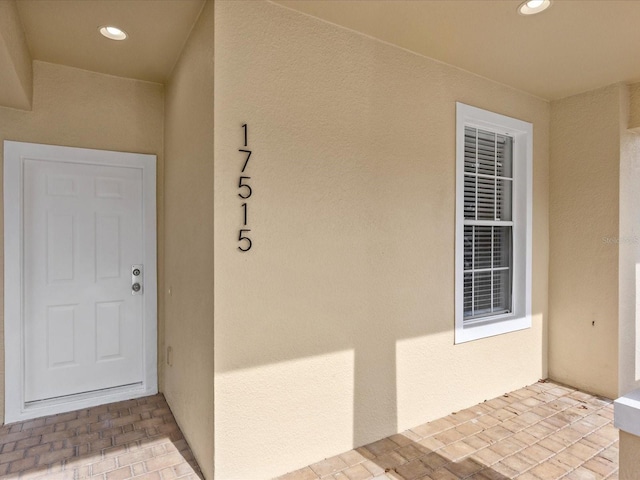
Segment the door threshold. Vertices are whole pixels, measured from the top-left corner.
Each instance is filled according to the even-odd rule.
[[[76,410],[93,407],[105,404],[158,394],[157,388],[147,389],[142,382],[132,384],[69,395],[34,401],[26,402],[17,416],[10,416],[9,414],[5,420],[5,424],[62,413],[70,412]]]
[[[90,398],[99,394],[104,394],[117,393],[121,391],[134,389],[142,386],[142,382],[137,382],[131,384],[95,390],[74,394],[55,397],[44,399],[25,402],[25,408],[29,408],[33,406],[40,405],[44,406],[53,405],[60,403],[67,403],[76,400],[81,400],[86,398]]]

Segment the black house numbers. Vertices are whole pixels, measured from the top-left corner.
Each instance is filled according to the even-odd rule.
[[[238,238],[239,243],[238,248],[241,252],[246,252],[250,250],[252,246],[252,241],[248,234],[252,231],[248,228],[248,199],[252,196],[253,190],[249,184],[250,176],[243,175],[247,172],[247,170],[252,152],[248,148],[248,125],[243,123],[242,127],[244,131],[244,148],[238,149],[243,158],[243,163],[239,178],[238,185],[239,192],[238,195],[243,203],[241,204],[242,220],[244,228],[240,228]]]

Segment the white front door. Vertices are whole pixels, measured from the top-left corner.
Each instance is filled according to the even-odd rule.
[[[5,142],[5,212],[10,211],[5,223],[5,258],[13,255],[7,249],[16,245],[21,262],[13,267],[7,262],[5,273],[6,331],[7,389],[19,387],[18,405],[7,405],[7,421],[17,420],[155,392],[157,388],[155,361],[156,316],[155,221],[155,191],[155,157],[142,155],[9,142]],[[17,190],[7,185],[19,181],[20,198],[9,198]],[[22,227],[11,231],[16,209]],[[17,281],[20,295],[12,299],[11,290]],[[18,379],[8,371],[19,365],[21,371]],[[15,279],[8,276],[16,267],[21,270]],[[16,339],[21,351],[11,346]],[[9,386],[11,377],[19,382]]]

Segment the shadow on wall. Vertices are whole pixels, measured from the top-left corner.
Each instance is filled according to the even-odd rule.
[[[350,238],[339,226],[331,225],[327,219],[307,224],[305,237],[335,237],[326,242],[321,249],[310,249],[308,245],[299,241],[283,246],[276,239],[264,238],[259,248],[252,249],[250,262],[244,261],[243,288],[227,289],[217,296],[217,311],[233,311],[233,317],[216,323],[216,374],[223,374],[309,359],[322,359],[341,352],[353,352],[353,364],[348,367],[353,375],[353,446],[358,446],[398,431],[397,345],[399,341],[444,334],[450,337],[445,342],[453,344],[453,320],[450,303],[438,301],[429,291],[434,281],[428,270],[422,268],[423,261],[414,264],[415,257],[398,252],[403,240],[378,246],[366,231],[367,240]],[[437,353],[427,351],[422,360],[425,365],[440,365]],[[363,245],[363,249],[344,258],[343,247],[356,243]],[[402,273],[409,279],[399,285],[398,275],[387,275],[393,271]],[[298,215],[293,206],[284,216]],[[287,256],[269,254],[287,249]],[[248,302],[247,292],[259,292]],[[278,225],[280,220],[272,217],[271,224]],[[422,290],[415,285],[424,285],[426,293],[420,294]],[[316,219],[324,216],[307,213]],[[308,382],[314,382],[312,372]]]
[[[371,429],[374,425],[378,430],[378,438],[385,437],[389,432],[398,432],[397,405],[396,353],[395,340],[391,345],[379,348],[367,348],[363,345],[354,350],[354,383],[353,406],[353,446],[363,445],[371,440]],[[388,372],[383,376],[378,372]]]
[[[391,260],[372,261],[375,252],[355,253],[341,262],[335,262],[336,250],[343,247],[343,242],[325,246],[325,251],[311,251],[303,244],[291,244],[286,259],[267,254],[284,247],[275,244],[269,245],[269,238],[252,254],[251,262],[245,262],[244,289],[229,290],[218,297],[233,306],[233,317],[226,328],[217,323],[216,373],[226,377],[228,373],[250,371],[264,367],[278,369],[280,364],[298,364],[309,360],[309,369],[304,381],[315,387],[322,382],[313,372],[320,372],[324,378],[345,373],[337,367],[334,372],[317,370],[324,359],[335,353],[352,352],[353,363],[349,367],[353,374],[352,415],[352,447],[361,446],[399,431],[398,404],[398,382],[399,360],[405,362],[403,341],[426,341],[419,349],[420,363],[415,369],[448,369],[439,356],[442,348],[454,348],[452,297],[446,302],[436,298],[430,289],[436,276],[401,254]],[[263,389],[291,388],[295,381],[282,377],[289,367],[283,367],[276,376],[267,369],[264,375],[256,373],[266,381],[258,388],[243,379],[256,393],[253,398],[262,399],[271,394]],[[407,276],[428,290],[416,289],[412,282],[399,285],[382,272],[391,270],[404,270]],[[434,395],[438,395],[448,387],[444,383],[430,388]],[[386,244],[388,257],[395,257],[394,246]],[[253,269],[257,272],[271,272],[268,282],[261,274],[251,275]],[[246,300],[246,292],[261,292],[250,301]],[[318,292],[337,292],[331,297],[310,293]],[[485,363],[494,361],[490,355],[482,358]],[[432,341],[438,347],[428,348]],[[400,265],[390,266],[394,261]],[[366,264],[368,271],[363,273]]]

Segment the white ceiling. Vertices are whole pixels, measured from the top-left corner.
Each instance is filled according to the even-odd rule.
[[[640,0],[554,0],[550,9],[536,16],[522,17],[515,12],[520,0],[273,0],[277,3],[357,31],[547,99],[556,99],[614,83],[640,81]],[[158,82],[166,81],[205,0],[17,0],[18,8],[33,58],[104,73]],[[130,33],[130,39],[125,42],[110,41],[97,35],[97,26],[114,23]]]
[[[34,59],[71,66],[87,70],[162,83],[166,81],[204,4],[204,0],[17,0],[17,6],[31,54]],[[126,41],[120,42],[107,39],[98,34],[98,26],[115,25],[126,31],[130,35]]]

